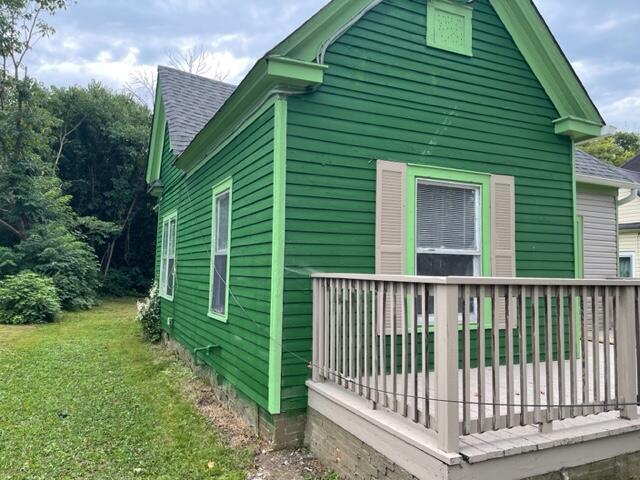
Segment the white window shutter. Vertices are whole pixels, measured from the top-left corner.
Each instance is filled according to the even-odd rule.
[[[378,160],[377,165],[376,210],[376,274],[399,275],[405,274],[406,228],[406,173],[407,167],[405,163],[393,162]],[[396,324],[396,331],[401,332],[402,303],[404,301],[398,291],[394,294]],[[385,330],[387,334],[391,334],[391,295],[387,293],[385,297]]]
[[[405,163],[393,162],[378,160],[377,165],[376,210],[376,274],[401,275],[405,273],[406,207],[406,171],[407,167]]]
[[[512,278],[516,276],[515,217],[515,185],[514,178],[509,176],[493,175],[491,179],[491,228],[492,276]],[[506,328],[505,300],[501,300],[497,306],[497,320],[501,328]],[[512,320],[511,328],[515,328],[515,321]]]

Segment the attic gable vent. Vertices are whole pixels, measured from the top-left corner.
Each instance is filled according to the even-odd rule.
[[[457,1],[445,0],[428,0],[427,7],[427,45],[431,47],[437,48],[464,55],[472,56],[472,18],[473,10],[470,3]]]

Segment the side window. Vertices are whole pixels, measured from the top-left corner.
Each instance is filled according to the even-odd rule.
[[[163,220],[162,235],[161,258],[160,281],[160,294],[165,298],[173,301],[175,281],[176,258],[177,215],[175,213],[170,215]]]
[[[227,180],[213,190],[212,220],[211,269],[210,300],[209,305],[209,315],[221,321],[226,321],[228,315],[229,279],[231,217],[232,187],[231,180]]]
[[[635,254],[632,252],[621,252],[619,256],[619,276],[623,278],[633,278],[635,275],[634,266]]]

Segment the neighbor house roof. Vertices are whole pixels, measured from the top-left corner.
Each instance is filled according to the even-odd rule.
[[[578,182],[595,184],[615,187],[630,188],[640,188],[640,175],[606,163],[591,155],[581,150],[576,150],[576,174]]]
[[[624,169],[636,172],[640,172],[640,154],[638,154],[638,155],[626,162],[622,167]]]
[[[235,90],[236,86],[164,66],[158,66],[158,85],[164,106],[167,124],[172,147],[175,155],[179,156],[187,147],[196,135],[215,114]]]

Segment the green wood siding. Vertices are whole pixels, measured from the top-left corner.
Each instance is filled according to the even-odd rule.
[[[159,218],[176,209],[178,213],[177,245],[176,256],[177,267],[174,302],[162,300],[162,315],[164,327],[177,340],[190,350],[212,344],[221,345],[221,349],[213,351],[209,357],[200,353],[199,358],[207,363],[248,397],[267,409],[268,389],[269,324],[272,238],[273,178],[273,108],[270,108],[250,125],[193,175],[188,177],[173,166],[174,158],[166,136],[161,175],[164,191],[160,204]],[[231,175],[233,179],[233,192],[230,258],[230,294],[227,324],[207,316],[209,299],[212,213],[212,188]],[[167,327],[167,317],[174,318],[173,329]],[[161,231],[159,230],[157,259],[160,255]]]
[[[521,276],[574,277],[572,158],[570,139],[555,135],[552,121],[559,115],[487,0],[476,1],[473,16],[473,58],[427,47],[425,39],[426,11],[425,1],[386,0],[363,18],[327,50],[325,82],[314,94],[289,98],[283,375],[282,411],[306,407],[305,379],[310,375],[306,365],[289,352],[310,358],[311,334],[311,301],[309,272],[322,271],[374,273],[375,261],[375,196],[376,158],[515,176],[516,210],[517,274]]]

